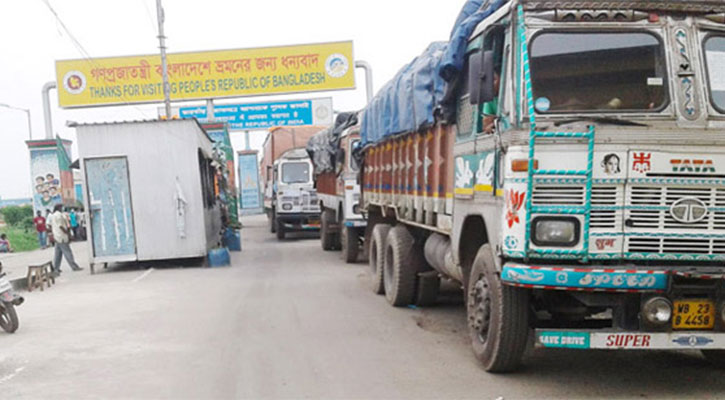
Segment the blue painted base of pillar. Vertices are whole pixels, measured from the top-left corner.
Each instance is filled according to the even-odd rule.
[[[241,237],[240,230],[236,230],[231,228],[227,228],[223,236],[223,245],[229,249],[229,251],[234,251],[238,252],[242,250],[241,247]]]
[[[228,249],[224,247],[225,248],[213,249],[209,251],[208,258],[208,263],[209,267],[216,267],[229,266],[231,263],[230,258],[230,254]]]

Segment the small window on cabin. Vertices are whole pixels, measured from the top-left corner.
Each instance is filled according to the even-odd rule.
[[[467,55],[467,58],[461,76],[462,80],[461,85],[461,95],[458,99],[456,118],[457,130],[457,139],[464,139],[470,136],[473,130],[473,116],[474,106],[470,104],[469,71],[469,65],[468,58],[476,52],[472,52]]]
[[[490,134],[494,132],[496,118],[499,113],[499,108],[501,88],[501,82],[504,75],[503,71],[504,57],[505,27],[502,25],[495,25],[489,32],[484,39],[483,48],[484,51],[493,51],[494,65],[494,93],[495,97],[490,101],[480,105],[480,120],[477,121],[476,132],[481,133]]]

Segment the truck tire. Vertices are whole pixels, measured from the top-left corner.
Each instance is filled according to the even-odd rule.
[[[529,330],[528,322],[529,308],[529,292],[524,289],[503,285],[495,270],[493,253],[489,244],[484,244],[479,250],[474,260],[467,288],[467,312],[468,328],[474,353],[486,371],[494,373],[514,371],[520,365],[527,342]]]
[[[425,307],[434,305],[436,303],[440,287],[440,278],[437,276],[434,277],[430,276],[420,276],[418,279],[418,287],[417,285],[415,304],[416,306]]]
[[[275,209],[273,208],[272,208],[268,216],[269,222],[270,232],[275,234],[276,230],[276,223],[277,225]]]
[[[8,333],[13,333],[17,330],[19,326],[19,322],[15,308],[12,303],[3,303],[0,307],[0,327]]]
[[[701,352],[707,361],[714,366],[719,369],[725,369],[725,350],[701,350]]]
[[[275,219],[276,223],[275,222],[276,227],[275,230],[277,239],[280,240],[284,240],[286,235],[286,230],[284,224],[281,220],[277,219]]]
[[[416,254],[415,241],[413,237],[404,225],[398,225],[389,230],[385,251],[385,255],[383,279],[386,298],[391,305],[395,307],[406,306],[413,303],[415,299],[417,274],[419,270],[419,264],[420,254]]]
[[[356,228],[352,227],[342,226],[341,237],[342,257],[346,263],[354,263],[357,261],[359,250],[359,234]]]
[[[336,239],[337,235],[335,232],[332,232],[331,225],[334,224],[335,220],[334,212],[329,209],[325,209],[321,215],[321,221],[320,236],[322,249],[325,251],[331,251],[336,249],[337,247]]]
[[[384,292],[383,276],[384,264],[384,252],[386,244],[386,239],[391,228],[391,225],[380,223],[373,227],[369,249],[369,268],[371,289],[377,294],[383,294]]]

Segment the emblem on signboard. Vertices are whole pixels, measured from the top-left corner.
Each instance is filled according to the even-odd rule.
[[[349,68],[349,62],[345,56],[338,53],[336,53],[329,56],[326,60],[325,65],[326,71],[328,75],[334,78],[339,78],[344,76],[348,72]]]
[[[670,215],[678,222],[686,224],[692,224],[703,220],[707,215],[707,207],[705,203],[699,199],[694,197],[685,197],[674,202],[670,208]]]
[[[330,111],[328,107],[324,105],[319,105],[315,110],[315,115],[318,119],[322,120],[326,120],[329,116],[330,115]]]
[[[68,93],[73,94],[79,94],[83,92],[86,86],[86,78],[83,73],[79,71],[74,70],[68,72],[64,75],[63,82],[63,86]]]

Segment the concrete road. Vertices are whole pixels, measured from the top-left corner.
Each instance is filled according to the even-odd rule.
[[[0,399],[168,398],[225,399],[237,398],[416,399],[617,398],[725,398],[725,375],[709,366],[697,353],[625,352],[530,351],[523,371],[511,375],[490,375],[481,370],[472,355],[465,334],[465,316],[457,295],[447,298],[442,305],[429,309],[394,308],[368,290],[364,264],[345,265],[336,253],[321,251],[318,239],[292,239],[279,243],[267,230],[264,217],[246,219],[243,234],[244,253],[235,253],[231,268],[203,269],[199,268],[115,266],[96,275],[66,272],[51,290],[27,294],[27,302],[18,309],[22,325],[15,335],[0,333]]]

